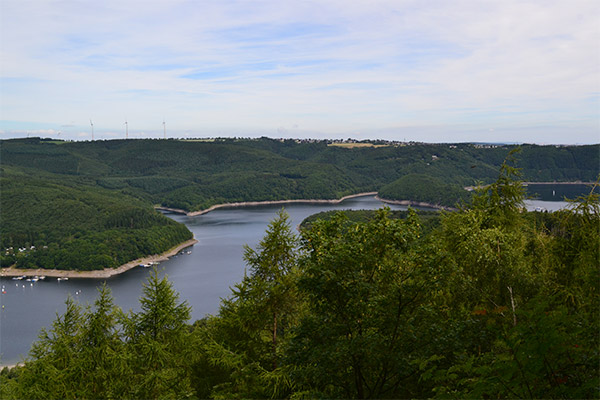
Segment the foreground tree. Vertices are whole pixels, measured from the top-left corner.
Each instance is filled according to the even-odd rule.
[[[209,319],[201,331],[204,353],[212,365],[219,369],[222,373],[215,376],[212,395],[219,398],[244,397],[257,398],[289,396],[291,387],[285,371],[280,368],[282,346],[291,327],[295,324],[299,310],[299,302],[295,284],[298,251],[298,239],[291,229],[288,215],[282,210],[269,225],[265,235],[255,250],[246,245],[244,258],[250,269],[250,274],[232,289],[232,296],[222,301],[218,317]]]
[[[190,365],[193,361],[193,349],[189,348],[189,321],[190,307],[184,302],[179,304],[178,295],[166,278],[160,279],[155,269],[144,288],[144,295],[140,300],[142,310],[138,313],[130,312],[127,316],[114,304],[109,288],[105,285],[99,288],[98,297],[93,306],[83,311],[71,298],[67,298],[65,314],[57,317],[50,330],[43,329],[37,342],[32,346],[29,358],[8,383],[3,380],[2,395],[10,399],[11,393],[14,398],[56,399],[87,398],[91,399],[112,398],[182,398],[194,396],[190,381]]]
[[[473,208],[444,216],[439,244],[447,253],[445,269],[450,273],[442,299],[448,307],[448,322],[457,326],[465,346],[450,359],[447,351],[421,364],[422,380],[434,382],[434,390],[439,397],[484,398],[582,398],[597,397],[600,380],[598,376],[598,288],[599,268],[598,248],[600,218],[597,196],[591,195],[575,203],[572,208],[549,215],[530,215],[522,209],[523,197],[517,170],[506,161],[497,182],[474,197]]]
[[[99,295],[92,308],[88,308],[85,312],[70,298],[66,299],[66,312],[57,318],[49,331],[43,329],[39,337],[39,341],[34,344],[30,353],[32,359],[26,362],[19,377],[18,398],[101,398],[125,396],[127,392],[127,369],[124,364],[124,345],[120,340],[116,320],[119,311],[114,305],[110,291],[106,285],[99,288]]]
[[[166,277],[161,278],[155,268],[144,285],[140,313],[131,312],[121,320],[124,327],[124,337],[128,350],[128,362],[132,372],[130,397],[142,399],[163,397],[184,398],[193,396],[193,391],[190,380],[190,366],[193,359],[193,349],[189,348],[190,334],[187,323],[190,318],[191,309],[187,302],[180,302],[179,297]]]
[[[318,221],[303,236],[303,243],[308,254],[302,261],[302,273],[298,286],[306,297],[309,310],[296,329],[288,349],[288,360],[293,366],[292,375],[299,383],[298,388],[308,397],[363,398],[424,396],[419,390],[415,374],[418,369],[410,362],[427,351],[417,333],[430,330],[433,317],[424,305],[431,271],[418,265],[419,256],[416,251],[420,230],[417,216],[413,211],[406,220],[390,220],[387,210],[379,210],[370,222],[351,224],[342,213],[329,221]]]

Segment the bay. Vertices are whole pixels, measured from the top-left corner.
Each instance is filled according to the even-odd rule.
[[[275,218],[278,211],[282,209],[280,205],[219,209],[203,215],[192,217],[170,214],[171,218],[187,225],[199,242],[159,265],[158,270],[162,275],[166,274],[182,300],[186,300],[192,307],[192,321],[202,318],[208,314],[217,314],[221,298],[230,296],[230,288],[243,278],[245,266],[243,259],[244,245],[255,247],[264,235],[269,222]],[[2,287],[0,322],[0,364],[9,365],[19,362],[28,352],[41,328],[50,326],[57,316],[65,311],[65,301],[69,295],[82,305],[93,304],[97,294],[97,287],[105,281],[110,288],[117,304],[124,310],[139,310],[139,299],[142,293],[142,283],[146,281],[150,269],[139,267],[107,280],[73,279],[63,282],[51,277],[37,282],[16,281],[9,278],[0,279]],[[284,208],[289,215],[293,227],[297,227],[307,216],[326,210],[362,209],[379,209],[385,204],[371,196],[350,198],[338,204],[286,204]],[[390,205],[391,209],[407,209],[403,206]]]

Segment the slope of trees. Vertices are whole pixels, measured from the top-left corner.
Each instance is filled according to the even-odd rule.
[[[130,261],[146,255],[161,253],[192,237],[191,232],[182,224],[177,223],[155,211],[149,204],[127,195],[116,195],[111,191],[89,184],[72,182],[68,180],[48,179],[28,176],[12,169],[4,168],[0,183],[1,222],[0,227],[0,264],[4,267],[15,264],[19,268],[41,268],[75,270],[90,270],[116,267]]]
[[[523,212],[523,193],[519,173],[510,160],[502,164],[497,181],[476,193],[471,205],[458,211],[443,213],[438,227],[424,233],[419,216],[411,211],[402,218],[390,218],[390,210],[382,209],[367,221],[354,221],[341,212],[329,219],[313,221],[297,238],[283,213],[272,222],[257,249],[246,248],[248,274],[222,303],[219,313],[188,325],[189,305],[179,302],[168,282],[152,275],[145,287],[141,312],[125,314],[113,306],[106,288],[101,289],[95,307],[83,311],[69,299],[66,313],[58,318],[49,332],[42,332],[25,365],[0,373],[3,397],[10,398],[186,398],[595,398],[599,397],[600,299],[598,291],[600,256],[600,207],[597,193],[574,200],[570,209],[551,214]],[[84,372],[94,369],[93,379],[82,379]]]
[[[11,166],[33,177],[43,175],[44,179],[58,179],[76,184],[92,184],[154,204],[194,211],[224,202],[319,198],[329,199],[363,191],[377,191],[407,175],[411,175],[410,185],[418,188],[410,192],[431,197],[426,191],[431,179],[446,194],[445,203],[461,197],[458,193],[461,187],[479,182],[491,183],[502,161],[514,146],[502,146],[494,148],[480,148],[467,144],[415,144],[408,146],[396,146],[357,148],[343,148],[327,145],[326,141],[311,143],[297,143],[292,140],[281,141],[264,138],[255,140],[225,139],[209,141],[146,140],[79,142],[58,142],[34,138],[2,141],[0,149],[3,167]],[[600,150],[599,145],[563,147],[523,145],[521,163],[525,181],[596,181]],[[405,193],[396,193],[392,184],[385,192],[397,198]],[[401,182],[404,187],[409,183]]]
[[[407,200],[421,202],[442,206],[455,207],[470,200],[470,192],[465,190],[460,185],[444,183],[441,179],[422,174],[416,174],[412,173],[404,176],[387,185],[383,186],[379,191],[379,196],[386,199],[393,200]]]
[[[149,209],[153,206],[162,206],[192,211],[204,209],[219,203],[292,199],[333,199],[360,192],[378,191],[383,198],[421,201],[450,206],[469,198],[462,186],[492,182],[499,166],[513,146],[481,148],[468,144],[414,144],[407,146],[344,148],[328,145],[327,141],[298,143],[292,140],[250,139],[217,139],[210,141],[145,140],[78,142],[66,142],[35,138],[0,141],[0,245],[3,249],[0,264],[5,267],[17,261],[18,266],[72,269],[94,269],[112,266],[145,255],[162,251],[191,236],[183,227],[168,221]],[[597,178],[600,150],[599,145],[564,147],[523,145],[521,163],[525,180],[570,180],[593,181]],[[6,253],[7,248],[32,248],[47,250],[29,254]]]

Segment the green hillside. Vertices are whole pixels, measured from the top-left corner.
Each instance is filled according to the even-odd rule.
[[[216,139],[211,141],[149,140],[124,140],[81,142],[67,142],[36,138],[0,141],[1,189],[0,195],[1,245],[3,249],[35,246],[37,250],[28,254],[3,253],[2,265],[17,261],[19,266],[38,266],[71,269],[91,269],[117,265],[133,257],[152,253],[190,237],[188,230],[152,211],[153,205],[192,211],[202,210],[218,203],[291,199],[333,199],[360,192],[377,191],[385,198],[422,201],[452,206],[466,197],[463,186],[491,182],[497,177],[498,168],[513,146],[482,147],[469,144],[422,144],[351,147],[330,146],[327,141],[307,141],[259,139]],[[564,147],[523,145],[519,163],[525,181],[596,181],[598,174],[600,145]],[[67,255],[75,252],[86,255],[75,259]],[[42,259],[43,250],[53,254]]]
[[[15,265],[20,268],[41,268],[75,270],[92,270],[115,267],[144,256],[161,253],[192,237],[191,232],[182,224],[177,223],[155,211],[150,205],[136,198],[104,189],[93,184],[66,179],[62,180],[42,175],[35,177],[10,167],[3,167],[0,183],[1,220],[0,229],[0,246],[4,250],[0,258],[1,267]]]

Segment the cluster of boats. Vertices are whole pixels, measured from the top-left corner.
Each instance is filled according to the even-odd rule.
[[[156,261],[152,261],[144,264],[139,264],[140,267],[147,268],[157,265],[161,264],[160,263]],[[174,256],[175,257],[177,257],[179,255],[188,254],[188,255],[192,253],[192,251],[186,251],[184,250]]]
[[[22,276],[14,277],[11,279],[16,280],[23,280],[31,282],[36,282],[39,280],[44,280],[47,278],[44,276],[38,276],[28,277],[24,275]]]
[[[12,278],[12,280],[22,280],[30,282],[36,282],[40,280],[45,280],[47,276],[40,275],[42,276],[28,276],[24,275],[22,276],[17,276]],[[67,280],[70,278],[66,277],[58,277],[57,279],[58,281]]]
[[[152,266],[160,264],[157,262],[151,262],[144,264],[140,264],[139,266],[144,268],[148,268]]]

